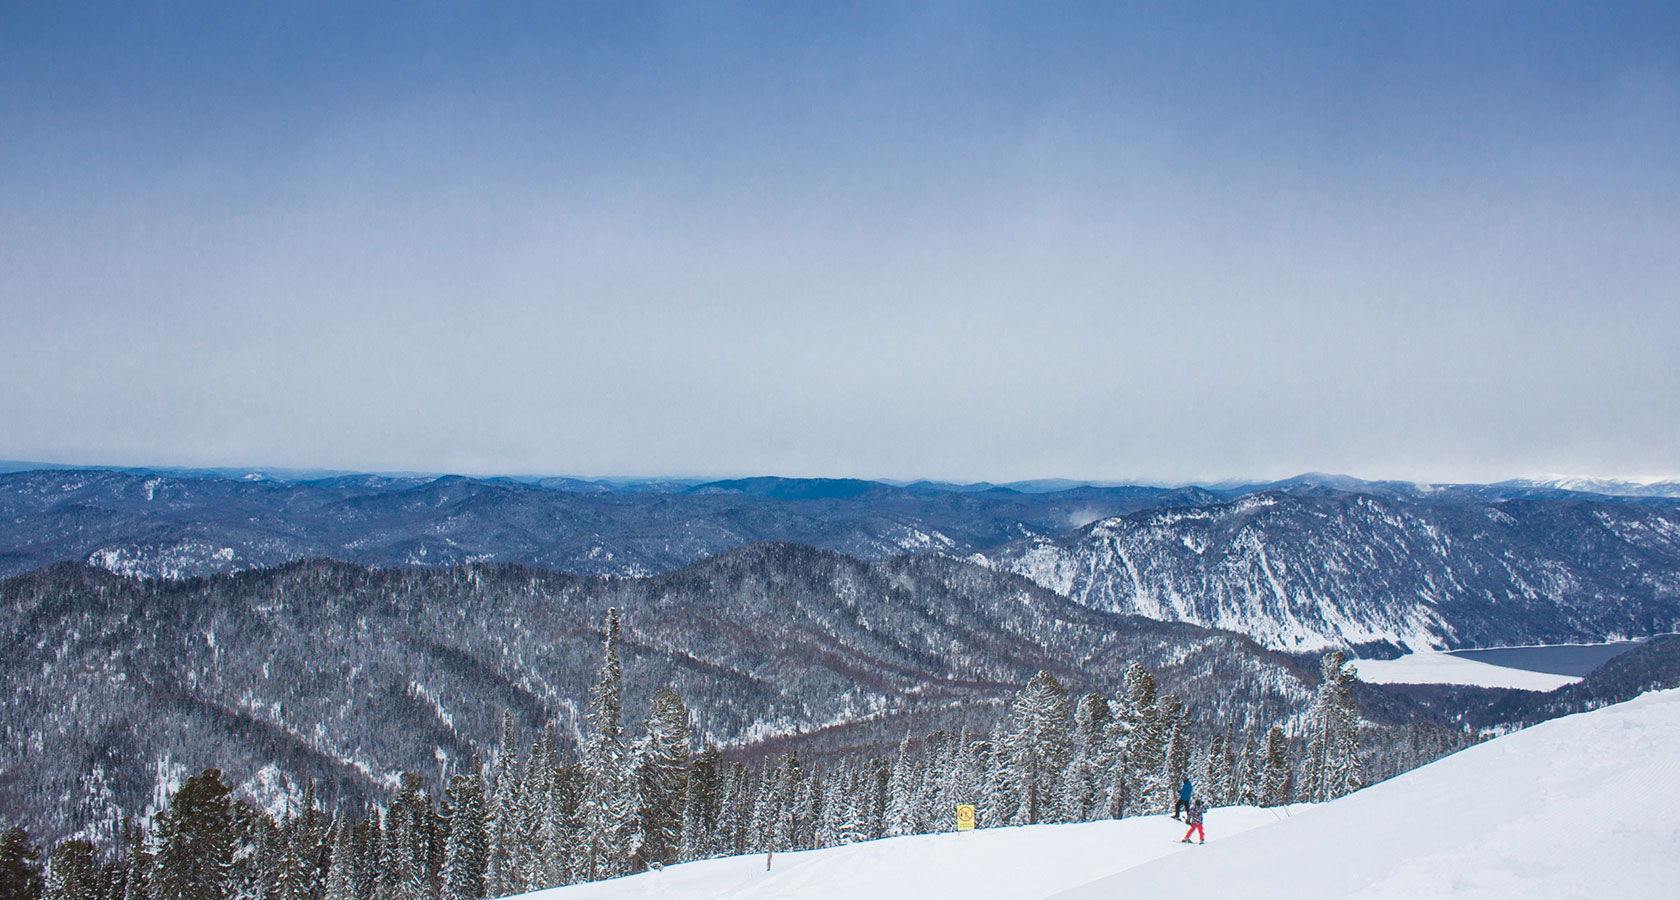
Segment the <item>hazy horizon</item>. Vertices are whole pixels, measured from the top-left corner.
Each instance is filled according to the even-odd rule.
[[[261,461],[351,471],[752,473],[1006,481],[1051,477],[1198,482],[1337,471],[1365,478],[1488,483],[1533,472],[1680,478],[1680,25],[1680,7],[1643,4],[1206,5],[864,3],[833,8],[744,3],[425,5],[306,3],[262,7],[164,4],[7,4],[0,15],[0,305],[0,457],[218,467]]]
[[[236,473],[258,474],[281,479],[362,475],[398,478],[434,478],[457,477],[479,480],[503,479],[520,480],[559,479],[621,484],[662,482],[700,484],[705,482],[765,478],[796,480],[863,480],[895,485],[909,485],[922,482],[963,486],[988,484],[1005,487],[1022,484],[1065,482],[1078,485],[1101,486],[1183,487],[1263,484],[1315,477],[1348,478],[1367,483],[1412,483],[1421,485],[1494,484],[1511,481],[1592,480],[1643,486],[1680,482],[1677,476],[1634,476],[1551,473],[1522,473],[1486,481],[1458,480],[1435,481],[1303,470],[1280,476],[1235,476],[1190,480],[1173,480],[1145,477],[1110,479],[1086,478],[1059,475],[1006,479],[956,480],[929,475],[817,475],[768,472],[696,474],[596,474],[569,472],[516,472],[428,470],[373,470],[304,466],[242,465],[194,465],[56,462],[36,460],[0,459],[0,474],[41,470],[151,471],[213,474],[231,478]]]

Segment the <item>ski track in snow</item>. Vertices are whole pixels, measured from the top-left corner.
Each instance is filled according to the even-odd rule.
[[[1593,712],[1557,719],[1473,747],[1331,803],[1271,809],[1232,807],[1208,811],[1206,847],[1178,844],[1184,826],[1161,815],[1081,824],[999,828],[888,839],[776,856],[768,873],[763,854],[706,860],[624,878],[529,893],[524,900],[658,897],[673,900],[770,900],[776,898],[907,900],[1107,900],[1117,897],[1309,900],[1316,898],[1563,898],[1672,896],[1680,870],[1680,754],[1680,690],[1669,690]]]

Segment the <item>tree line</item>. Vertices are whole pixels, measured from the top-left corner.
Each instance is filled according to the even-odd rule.
[[[1170,811],[1179,784],[1189,777],[1208,806],[1330,800],[1358,789],[1364,781],[1353,669],[1338,651],[1323,657],[1318,695],[1293,735],[1280,726],[1241,736],[1214,731],[1204,744],[1184,702],[1159,690],[1151,673],[1134,663],[1117,692],[1071,698],[1059,680],[1041,671],[1015,696],[1004,717],[987,733],[939,731],[903,742],[893,756],[818,765],[793,753],[752,768],[739,761],[725,765],[716,746],[693,752],[687,707],[670,689],[653,694],[641,738],[628,739],[623,720],[618,612],[607,612],[602,664],[592,687],[581,742],[570,754],[551,723],[522,754],[511,715],[504,715],[501,744],[487,765],[475,759],[434,790],[420,775],[402,774],[390,806],[358,821],[321,810],[311,782],[297,811],[273,817],[236,797],[215,768],[187,778],[147,829],[130,823],[107,860],[87,840],[64,840],[43,856],[21,828],[0,835],[0,900],[477,900],[628,874],[678,862],[743,853],[808,849],[953,828],[958,803],[974,805],[978,827],[1095,820]],[[1451,752],[1450,740],[1428,755]]]

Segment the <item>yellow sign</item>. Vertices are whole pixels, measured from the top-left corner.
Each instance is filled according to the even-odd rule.
[[[975,829],[975,807],[971,804],[959,804],[956,808],[957,831],[966,831]]]

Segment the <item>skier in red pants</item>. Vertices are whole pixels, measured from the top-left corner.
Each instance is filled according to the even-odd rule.
[[[1190,826],[1181,842],[1189,843],[1191,834],[1194,833],[1198,839],[1197,843],[1205,843],[1205,835],[1203,831],[1203,815],[1205,811],[1205,807],[1199,798],[1192,802],[1188,811],[1188,821]]]

